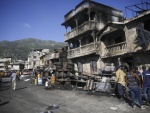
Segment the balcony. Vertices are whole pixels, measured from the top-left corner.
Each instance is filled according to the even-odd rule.
[[[94,53],[96,53],[96,47],[94,43],[90,43],[90,44],[85,45],[74,49],[68,50],[68,59],[79,57],[87,55]]]
[[[91,30],[95,30],[96,28],[96,26],[97,22],[95,21],[88,21],[86,22],[80,26],[79,26],[76,28],[72,30],[66,34],[65,35],[65,41],[69,40],[70,39],[82,34],[87,31]]]
[[[59,53],[53,53],[51,54],[49,59],[55,59],[59,58]]]
[[[125,42],[121,42],[123,43],[114,44],[106,47],[104,53],[102,57],[109,57],[123,54],[128,52],[127,43]]]

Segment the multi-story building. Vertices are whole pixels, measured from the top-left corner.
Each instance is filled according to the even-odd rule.
[[[138,12],[136,16],[130,19],[125,19],[123,16],[123,12],[117,9],[92,1],[83,1],[77,5],[74,9],[70,11],[64,16],[65,18],[64,22],[61,24],[66,27],[65,42],[68,42],[68,59],[73,61],[76,72],[81,72],[82,74],[91,75],[97,73],[99,69],[109,71],[113,71],[115,66],[117,66],[124,62],[130,66],[137,65],[150,64],[149,56],[150,28],[150,10],[146,9]],[[110,68],[106,68],[109,64]]]
[[[42,63],[40,59],[40,57],[46,54],[47,53],[49,53],[49,49],[31,49],[29,54],[28,57],[28,69],[36,69],[38,65],[39,66],[44,64],[40,64]]]
[[[9,70],[13,70],[18,71],[16,70],[20,71],[18,70],[23,70],[25,65],[25,61],[21,60],[16,60],[18,61],[14,61],[8,65]]]
[[[8,65],[11,63],[12,59],[11,57],[6,57],[4,58],[0,58],[0,71],[4,71],[8,70]]]
[[[150,45],[149,47],[150,41],[150,9],[148,9],[148,7],[149,3],[142,3],[140,7],[139,5],[141,4],[136,4],[132,6],[131,9],[136,12],[138,14],[137,15],[129,19],[125,19],[121,21],[117,22],[108,22],[103,29],[100,30],[97,34],[98,38],[99,36],[100,44],[100,51],[99,55],[100,55],[103,62],[106,63],[113,63],[116,65],[118,65],[120,61],[120,63],[125,63],[129,65],[130,66],[139,66],[143,65],[150,66]],[[111,27],[115,30],[106,31],[107,27],[108,28]],[[145,4],[147,6],[146,8],[139,8],[141,7],[143,6],[144,7]],[[134,10],[133,6],[134,8],[135,6],[136,10]],[[138,11],[137,8],[138,8],[140,9]]]
[[[70,59],[74,62],[76,71],[88,74],[95,73],[97,72],[97,69],[101,67],[101,55],[99,54],[100,48],[100,42],[99,38],[96,34],[106,26],[108,22],[117,22],[123,18],[123,14],[122,11],[93,1],[83,1],[76,6],[76,7],[65,15],[65,21],[62,23],[66,28],[67,33],[65,35],[65,41],[68,42],[69,47],[68,52],[68,59]],[[114,28],[110,27],[106,27],[108,28],[104,31],[106,32],[109,31],[114,31]],[[71,29],[69,32],[68,29]]]

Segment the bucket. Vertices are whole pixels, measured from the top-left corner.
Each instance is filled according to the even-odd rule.
[[[42,78],[38,78],[38,85],[42,85]]]

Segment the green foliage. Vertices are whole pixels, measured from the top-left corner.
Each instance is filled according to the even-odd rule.
[[[30,49],[50,49],[48,50],[53,51],[55,49],[66,46],[67,44],[64,42],[57,42],[50,40],[43,40],[31,38],[27,38],[27,39],[18,40],[10,42],[11,41],[1,41],[0,44],[0,57],[12,57],[12,59],[19,60],[26,60],[28,55],[30,51]]]

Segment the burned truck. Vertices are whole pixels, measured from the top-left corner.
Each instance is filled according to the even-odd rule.
[[[49,66],[50,76],[53,75],[54,75],[57,82],[61,82],[63,83],[68,82],[70,81],[70,77],[71,79],[74,75],[74,65],[71,61],[67,59],[67,46],[63,47],[58,49],[56,49],[51,53],[49,62]]]

